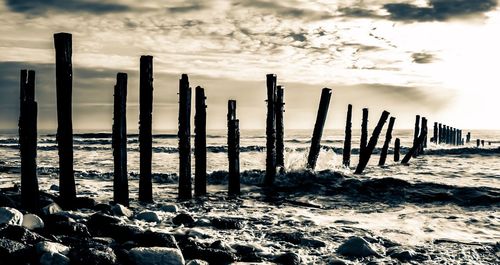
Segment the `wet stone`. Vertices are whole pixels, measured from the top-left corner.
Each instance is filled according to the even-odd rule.
[[[23,259],[23,255],[24,255],[27,248],[27,246],[23,243],[5,238],[0,238],[0,259],[2,263],[9,264],[17,264],[12,262],[18,261],[17,262],[17,263],[21,262]]]
[[[113,265],[117,263],[117,258],[113,250],[107,246],[103,246],[97,243],[96,245],[89,247],[74,248],[70,250],[69,257],[71,261],[71,264],[80,265],[87,265],[91,264],[100,265]]]
[[[216,228],[219,229],[230,229],[241,230],[243,227],[244,229],[244,224],[241,220],[233,218],[215,218],[211,220],[211,225]]]
[[[34,214],[25,214],[23,217],[22,226],[28,229],[33,230],[40,229],[44,228],[44,223],[42,219],[38,216]]]
[[[177,248],[173,248],[153,247],[149,248],[140,247],[131,249],[129,253],[132,264],[143,265],[156,265],[160,264],[165,265],[184,265],[185,262],[181,252]]]
[[[47,252],[40,256],[40,265],[69,265],[70,263],[70,259],[66,256],[62,254],[55,252]]]
[[[70,235],[82,237],[90,237],[91,235],[86,225],[81,223],[73,222],[59,221],[61,222],[50,223],[52,224],[48,225],[47,226],[46,232],[47,231],[52,234],[57,235]]]
[[[209,265],[209,263],[203,260],[199,259],[193,259],[195,260],[191,260],[185,265]]]
[[[18,225],[22,225],[23,215],[21,212],[14,208],[6,207],[0,207],[0,224]]]
[[[56,203],[54,202],[42,208],[42,210],[43,214],[48,215],[54,214],[58,213],[62,211],[62,208]]]
[[[154,232],[149,230],[139,234],[134,238],[134,240],[139,246],[144,247],[161,247],[174,248],[178,248],[177,243],[173,235],[161,232]]]
[[[24,227],[20,226],[10,225],[2,224],[4,225],[0,225],[0,236],[1,238],[5,238],[13,240],[27,244],[34,244],[38,242],[43,241],[45,238],[40,235],[29,230]]]
[[[348,240],[341,244],[337,250],[337,252],[341,255],[349,257],[362,257],[375,256],[379,257],[380,256],[371,246],[366,240],[360,237],[352,237],[348,239]]]
[[[157,213],[153,211],[143,211],[135,216],[135,219],[142,220],[148,222],[153,222],[160,223],[161,221],[161,220]]]
[[[291,252],[287,252],[278,256],[274,259],[274,262],[285,265],[298,265],[302,264],[302,261],[300,256],[296,254]]]
[[[93,210],[95,210],[105,214],[109,214],[109,215],[113,213],[112,208],[112,206],[108,204],[100,203],[98,204],[96,204],[93,208]]]
[[[128,218],[130,218],[133,214],[133,212],[129,209],[123,205],[119,204],[115,204],[111,209],[114,215],[119,216],[124,216]]]
[[[44,253],[59,253],[65,255],[69,253],[70,248],[62,244],[54,242],[47,241],[44,241],[40,242],[35,245],[35,249],[36,253],[40,255]]]
[[[190,215],[185,213],[180,213],[182,214],[179,214],[172,219],[172,223],[176,225],[183,225],[188,227],[192,227],[195,222],[194,218]]]

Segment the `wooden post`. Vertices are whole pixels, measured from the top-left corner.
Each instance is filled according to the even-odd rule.
[[[452,145],[456,145],[456,130],[455,128],[451,128],[451,143]]]
[[[229,164],[228,177],[228,195],[240,195],[240,176],[239,153],[239,142],[240,138],[239,131],[239,121],[236,117],[236,100],[228,100],[228,112],[227,116],[228,128],[228,160]]]
[[[190,132],[191,100],[191,89],[189,85],[188,75],[183,73],[179,82],[179,132],[178,130],[179,144],[178,150],[179,152],[179,181],[178,196],[179,200],[188,200],[192,198],[191,185],[191,147],[190,139],[191,137]]]
[[[394,161],[397,162],[400,160],[400,139],[398,138],[395,139],[394,154]]]
[[[447,135],[447,144],[451,144],[451,127],[449,126],[447,126],[447,131],[446,129]]]
[[[280,168],[280,172],[284,170],[284,150],[285,152],[284,145],[284,120],[283,115],[285,102],[284,104],[284,86],[277,86],[276,108],[276,166]]]
[[[412,157],[414,153],[418,151],[418,147],[422,145],[424,141],[427,136],[427,132],[425,129],[424,132],[418,137],[416,142],[410,149],[401,162],[403,164],[407,164]]]
[[[438,123],[436,122],[434,122],[433,135],[433,139],[432,143],[433,141],[436,145],[438,143],[438,139],[437,141],[438,135]]]
[[[323,130],[327,115],[331,97],[332,93],[332,90],[328,88],[323,88],[321,96],[316,120],[312,138],[311,141],[311,145],[308,157],[307,168],[314,170],[316,165],[320,150],[321,146],[321,141]]]
[[[477,146],[479,149],[480,145],[480,139],[477,139]]]
[[[483,140],[481,140],[481,144],[483,148],[484,146],[485,141]]]
[[[153,202],[152,191],[152,122],[153,86],[153,56],[141,56],[140,61],[140,105],[139,138],[140,160],[139,198],[140,202]]]
[[[276,117],[275,112],[276,90],[277,77],[273,74],[266,74],[267,98],[267,108],[266,131],[266,172],[264,182],[265,186],[272,186],[276,175]]]
[[[368,144],[362,153],[360,160],[357,167],[355,171],[355,174],[362,174],[363,170],[365,169],[374,150],[378,141],[379,136],[382,130],[384,125],[388,118],[390,113],[386,111],[384,111],[381,116],[373,132],[369,142]]]
[[[56,82],[57,114],[58,124],[57,133],[57,137],[59,160],[59,189],[61,206],[65,208],[72,208],[76,198],[76,190],[73,166],[73,137],[72,114],[72,35],[68,33],[58,33],[54,35],[56,63]]]
[[[113,186],[114,202],[127,206],[129,205],[128,175],[127,170],[127,130],[126,109],[127,87],[127,73],[117,73],[117,81],[114,90],[114,112],[112,132],[112,144],[114,160],[114,177]]]
[[[471,139],[471,134],[469,131],[466,136],[466,143],[470,143]]]
[[[440,144],[442,143],[442,139],[443,131],[442,125],[440,122],[438,125],[438,131],[439,129],[438,136],[438,142],[436,143]]]
[[[35,100],[35,71],[21,70],[20,91],[20,106],[19,129],[19,139],[21,162],[21,202],[23,207],[29,210],[35,210],[39,208],[39,190],[37,176],[37,165],[36,161],[37,151],[37,103]]]
[[[352,106],[350,103],[348,106],[346,122],[345,131],[345,136],[343,152],[343,164],[346,168],[350,166],[351,146],[351,142],[352,134],[351,135],[352,127]]]
[[[361,160],[361,155],[364,151],[366,149],[368,138],[368,117],[369,113],[368,108],[363,108],[362,113],[361,135],[360,144],[359,155]]]
[[[423,131],[428,132],[427,123],[427,119],[425,117],[421,117],[421,127],[420,134],[422,134],[425,132]],[[422,144],[418,149],[417,155],[419,155],[424,153],[424,149],[428,146],[426,145],[427,141],[427,133],[426,136]]]
[[[420,130],[419,123],[420,125],[420,115],[416,115],[414,131],[414,134],[413,145],[415,145],[418,139],[419,134]],[[419,146],[417,146],[417,152],[414,153],[413,156],[414,157],[418,156]]]
[[[395,121],[395,117],[391,117],[389,123],[385,138],[385,140],[381,153],[379,161],[379,166],[384,166],[386,159],[388,151],[389,146],[392,138],[392,132]]]
[[[195,126],[195,191],[195,196],[206,196],[206,176],[207,174],[206,169],[207,165],[206,134],[206,98],[205,93],[203,87],[197,86],[195,90],[195,111],[196,111],[194,120]]]

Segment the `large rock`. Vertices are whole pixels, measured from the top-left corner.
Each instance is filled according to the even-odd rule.
[[[179,214],[172,219],[172,223],[176,225],[183,225],[189,227],[193,226],[195,222],[194,218],[190,215],[185,213],[180,213],[182,214]]]
[[[142,220],[148,222],[153,222],[160,223],[161,221],[161,220],[157,213],[153,211],[144,211],[138,214],[137,214],[135,218],[139,220]]]
[[[348,239],[348,240],[341,244],[337,250],[337,252],[341,255],[349,257],[362,257],[375,256],[380,257],[380,254],[377,253],[366,240],[360,237],[355,236]]]
[[[0,258],[1,264],[19,264],[26,260],[25,256],[25,252],[27,248],[25,244],[12,240],[5,238],[0,238]]]
[[[174,248],[178,248],[178,246],[175,239],[171,234],[160,232],[156,232],[148,230],[143,233],[137,234],[134,240],[139,246],[144,247],[161,247]]]
[[[21,212],[14,208],[6,207],[0,207],[0,224],[21,225],[22,223],[23,218],[23,214]]]
[[[142,265],[184,265],[185,261],[180,250],[175,248],[153,247],[149,248],[141,247],[131,249],[129,253],[131,261],[135,264]]]
[[[273,261],[279,264],[288,265],[298,265],[302,264],[302,262],[301,257],[297,254],[290,252],[279,255]]]
[[[178,208],[177,205],[173,204],[164,204],[159,207],[160,210],[166,212],[174,213],[178,212]]]
[[[64,255],[56,252],[47,252],[40,256],[40,265],[69,265],[70,263],[70,259]]]
[[[41,241],[45,240],[45,238],[40,235],[25,228],[21,226],[2,224],[4,225],[0,225],[0,237],[9,239],[24,243],[25,244],[34,244]]]
[[[22,226],[30,230],[43,229],[44,227],[44,223],[42,219],[38,216],[34,214],[25,214],[23,217]]]
[[[211,220],[211,222],[212,226],[218,229],[234,229],[239,230],[243,228],[245,226],[244,225],[243,221],[235,218],[215,218]]]
[[[62,208],[56,203],[54,202],[42,208],[42,211],[45,215],[49,215],[58,213],[62,211]]]
[[[203,260],[199,259],[193,259],[195,260],[191,260],[185,265],[210,265],[209,263]]]
[[[44,242],[40,242],[35,245],[35,249],[36,253],[40,255],[44,253],[59,253],[65,255],[69,254],[70,248],[62,244],[54,242],[46,241],[42,241]]]
[[[71,249],[69,255],[72,264],[79,265],[87,265],[91,264],[96,265],[114,265],[117,261],[117,257],[112,249],[106,246],[101,245],[97,244],[93,246],[75,248]]]
[[[86,225],[81,223],[74,222],[58,221],[60,222],[51,223],[48,225],[46,230],[50,233],[56,235],[70,235],[82,237],[90,237],[91,235]]]
[[[119,204],[115,204],[111,209],[114,215],[119,216],[124,216],[128,218],[132,217],[133,213],[132,211],[123,205]]]

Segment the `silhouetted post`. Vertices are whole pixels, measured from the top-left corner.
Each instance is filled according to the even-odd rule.
[[[462,134],[460,129],[457,129],[457,145],[460,145],[461,147],[462,143]]]
[[[400,139],[398,138],[395,139],[394,154],[394,161],[397,162],[400,160]]]
[[[438,125],[438,139],[437,143],[440,144],[442,143],[442,139],[443,131],[442,125],[440,122]]]
[[[267,186],[272,186],[276,175],[276,123],[275,116],[276,86],[277,80],[276,75],[272,74],[266,74],[267,98],[267,108],[266,131],[266,173],[264,183]]]
[[[140,61],[140,92],[139,137],[140,161],[139,197],[140,202],[153,202],[152,193],[152,119],[153,87],[153,56],[141,56]]]
[[[387,130],[383,147],[381,151],[381,153],[379,161],[379,166],[383,166],[385,164],[389,146],[392,138],[392,132],[395,121],[395,117],[391,117],[389,123]]]
[[[126,109],[127,87],[127,73],[117,73],[117,81],[114,90],[114,112],[112,132],[112,144],[114,160],[114,173],[113,186],[114,202],[127,206],[129,205],[128,175],[127,170],[127,142]]]
[[[438,123],[436,122],[434,122],[433,133],[433,139],[432,143],[433,141],[436,145],[438,143],[438,139],[437,141],[438,135]]]
[[[445,125],[443,125],[442,141],[442,143],[447,144],[447,126]]]
[[[345,136],[343,152],[343,164],[346,168],[350,166],[351,146],[351,142],[352,134],[351,136],[352,126],[352,106],[350,103],[348,106],[346,122],[345,131]]]
[[[228,100],[228,112],[227,116],[228,128],[228,160],[229,164],[228,177],[228,191],[229,195],[236,195],[240,194],[240,176],[239,153],[239,142],[240,138],[239,131],[239,121],[236,117],[236,100]]]
[[[466,143],[470,143],[471,139],[471,134],[469,131],[466,136]]]
[[[57,117],[58,121],[57,136],[59,160],[59,189],[62,206],[66,208],[71,208],[74,204],[76,197],[76,190],[73,166],[73,138],[72,115],[72,35],[68,33],[58,33],[54,35],[56,63],[56,86],[57,108]]]
[[[21,202],[23,207],[30,210],[35,210],[39,208],[39,190],[37,176],[37,166],[36,162],[37,150],[37,103],[35,100],[35,71],[21,70],[20,89],[20,106],[19,129],[19,139],[21,162]]]
[[[449,130],[450,132],[450,128],[449,126],[445,126],[445,143],[448,144],[450,143],[450,137],[449,137],[450,135]]]
[[[424,133],[425,132],[423,131],[428,132],[427,123],[427,119],[424,117],[422,117],[421,120],[421,127],[420,134]],[[424,153],[424,149],[428,146],[426,145],[427,141],[427,133],[426,136],[422,144],[418,149],[417,155],[423,154]]]
[[[384,125],[388,118],[390,113],[386,111],[384,111],[381,116],[373,132],[369,142],[365,149],[362,153],[360,160],[357,167],[355,171],[355,174],[361,174],[366,167],[372,154],[374,149],[375,149],[379,136],[382,130]]]
[[[418,147],[422,145],[424,141],[427,136],[427,132],[425,129],[422,134],[418,137],[416,142],[410,149],[401,162],[403,164],[407,164],[412,157],[414,153],[418,151]]]
[[[178,148],[179,154],[179,181],[178,196],[179,200],[188,200],[192,198],[191,185],[191,136],[190,132],[191,102],[191,89],[189,85],[188,75],[183,73],[179,82],[179,109],[178,132],[179,144]]]
[[[479,149],[480,145],[480,139],[477,139],[477,146]]]
[[[284,170],[284,121],[283,117],[284,107],[284,87],[281,86],[277,86],[276,108],[276,166],[283,170]]]
[[[207,174],[206,169],[207,165],[206,134],[206,98],[205,93],[203,87],[197,86],[195,90],[195,111],[196,111],[194,119],[195,131],[195,196],[206,196],[206,176]]]
[[[365,149],[367,145],[368,137],[368,117],[369,113],[368,108],[363,108],[362,111],[362,116],[361,133],[360,144],[359,155],[361,159],[361,155]]]
[[[485,141],[483,140],[481,140],[481,144],[483,148],[484,146]]]
[[[456,145],[456,130],[457,129],[453,128],[451,130],[451,141],[452,145]]]
[[[419,127],[420,121],[420,115],[416,115],[414,131],[414,134],[413,145],[415,145],[418,139],[419,134],[420,130],[420,125]],[[413,155],[413,157],[416,157],[418,154],[419,148],[421,147],[417,146],[417,153],[416,151]]]
[[[320,150],[321,146],[321,140],[324,126],[327,116],[329,106],[332,93],[332,90],[328,88],[323,88],[321,96],[316,120],[312,138],[311,141],[311,146],[309,151],[307,167],[310,169],[314,170],[316,165]]]

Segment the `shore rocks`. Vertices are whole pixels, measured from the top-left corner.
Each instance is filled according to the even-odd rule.
[[[173,204],[166,204],[159,206],[159,209],[164,212],[167,212],[174,213],[178,212],[178,208],[177,205]]]
[[[5,238],[13,240],[27,244],[34,244],[41,241],[45,239],[45,238],[40,235],[29,230],[21,226],[19,226],[3,224],[4,225],[0,225],[0,236],[1,238]]]
[[[175,248],[155,247],[146,248],[144,247],[138,247],[130,250],[129,254],[132,264],[149,265],[184,265],[185,262],[182,254],[179,249]]]
[[[380,257],[380,254],[377,253],[366,240],[360,237],[355,236],[348,239],[348,240],[341,244],[337,250],[337,252],[341,255],[349,257],[362,257],[375,256]]]
[[[166,233],[160,232],[155,232],[148,230],[143,233],[139,234],[135,236],[134,240],[139,246],[144,247],[161,247],[174,248],[178,248],[178,246],[174,236]]]
[[[274,259],[274,262],[285,265],[298,265],[302,264],[302,261],[300,256],[296,254],[291,252],[287,252],[278,256]]]
[[[56,252],[47,252],[40,256],[40,265],[69,265],[70,263],[70,259],[64,255]]]
[[[42,211],[45,215],[49,215],[58,213],[62,211],[62,208],[56,203],[54,202],[42,208]]]
[[[42,219],[38,216],[34,214],[25,214],[23,217],[22,226],[30,230],[33,230],[40,229],[44,228],[44,223]]]
[[[153,222],[160,223],[161,221],[161,220],[157,213],[153,211],[145,211],[141,212],[135,216],[136,219],[141,220],[148,222]]]
[[[28,248],[25,244],[12,240],[5,238],[0,238],[0,260],[1,260],[3,264],[19,264],[23,259],[24,251]]]
[[[19,211],[17,209],[8,207],[0,207],[0,224],[18,225],[22,225],[23,218],[23,214]]]
[[[191,227],[193,226],[195,222],[194,218],[190,215],[185,213],[180,213],[182,214],[179,214],[172,219],[172,223],[176,225],[183,225],[187,227]]]
[[[215,218],[211,220],[211,225],[216,228],[219,229],[234,229],[239,230],[243,228],[245,226],[244,225],[243,221],[235,218]]]
[[[191,260],[185,265],[209,265],[209,263],[203,260],[199,259],[193,259],[195,260]]]
[[[112,248],[99,244],[84,246],[77,247],[70,250],[69,255],[72,264],[81,265],[87,265],[91,264],[98,265],[114,265],[117,261],[117,257],[114,252]]]
[[[124,216],[128,218],[132,217],[133,216],[133,212],[123,205],[119,204],[115,204],[117,205],[112,206],[111,210],[114,215],[119,216]]]
[[[65,255],[69,254],[70,248],[62,244],[54,242],[47,241],[43,241],[38,243],[34,246],[35,248],[36,253],[40,255],[44,253],[59,253]]]

